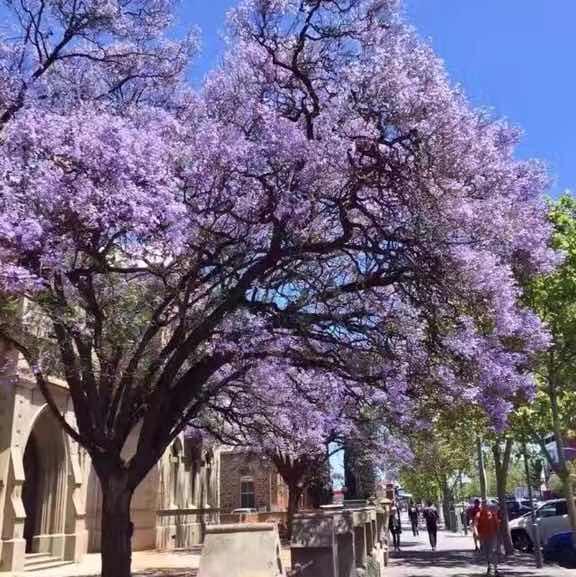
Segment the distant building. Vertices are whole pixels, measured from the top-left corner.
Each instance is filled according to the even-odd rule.
[[[286,510],[288,501],[288,489],[271,461],[252,451],[245,449],[229,448],[221,447],[219,451],[220,475],[220,509],[225,513],[241,508],[255,509],[259,511],[281,511]]]

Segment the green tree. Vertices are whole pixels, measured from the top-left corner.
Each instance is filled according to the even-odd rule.
[[[450,527],[452,522],[451,514],[460,484],[462,474],[470,475],[475,465],[475,429],[473,417],[470,410],[461,407],[453,410],[445,410],[437,414],[430,429],[414,432],[409,435],[411,449],[414,454],[414,460],[409,467],[402,469],[400,478],[404,487],[418,499],[435,501],[441,497],[446,524]]]
[[[548,351],[541,356],[537,367],[538,393],[534,403],[523,408],[520,414],[520,422],[527,435],[540,446],[543,454],[560,480],[567,500],[572,531],[576,533],[576,507],[574,503],[574,490],[570,467],[566,455],[566,440],[569,432],[574,429],[576,399],[576,198],[566,194],[550,207],[550,219],[554,227],[553,248],[563,251],[565,258],[562,264],[551,274],[534,279],[527,285],[525,293],[527,302],[548,325],[552,339],[552,344]],[[557,450],[557,459],[547,449],[545,439],[553,432]]]

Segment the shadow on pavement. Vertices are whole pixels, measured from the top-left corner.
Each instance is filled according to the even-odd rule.
[[[456,550],[452,549],[447,551],[438,550],[434,552],[430,550],[402,551],[396,553],[394,557],[396,565],[401,566],[407,566],[416,568],[431,567],[429,566],[450,568],[466,566],[483,567],[483,561],[480,556],[469,550]]]
[[[446,568],[446,573],[453,577],[480,577],[486,575],[486,566],[484,560],[480,554],[469,549],[462,549],[438,550],[434,552],[420,549],[421,550],[407,550],[394,553],[391,558],[394,559],[394,566],[417,570],[428,569],[433,567],[437,570]],[[509,558],[500,558],[499,565],[502,575],[514,577],[534,577],[534,558],[528,555],[516,555]],[[549,565],[540,570],[542,577],[546,575],[546,567],[554,568]],[[409,573],[406,577],[411,577]]]

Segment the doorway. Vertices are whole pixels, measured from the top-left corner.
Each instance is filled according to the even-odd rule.
[[[25,479],[22,489],[22,499],[26,515],[24,526],[24,538],[26,542],[26,553],[46,553],[57,554],[61,548],[56,545],[58,538],[62,541],[64,529],[64,521],[66,498],[66,454],[64,434],[60,426],[48,409],[44,409],[36,419],[26,445],[23,457],[23,463]]]
[[[35,435],[32,432],[25,449],[23,461],[25,474],[25,481],[22,488],[22,498],[26,515],[24,527],[24,538],[26,542],[26,553],[31,553],[33,545],[33,537],[37,530],[39,485],[39,471],[37,443],[35,439]]]

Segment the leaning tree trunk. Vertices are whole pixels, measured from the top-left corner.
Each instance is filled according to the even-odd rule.
[[[511,452],[513,443],[511,439],[506,439],[504,452],[502,453],[499,441],[497,439],[492,448],[495,463],[496,483],[496,489],[499,502],[500,518],[501,516],[500,535],[506,556],[514,555],[514,548],[509,527],[509,518],[506,503],[507,484]]]
[[[102,495],[101,540],[102,577],[131,577],[131,539],[132,533],[130,515],[130,508],[133,491],[129,488],[126,474],[112,474],[100,476]]]

